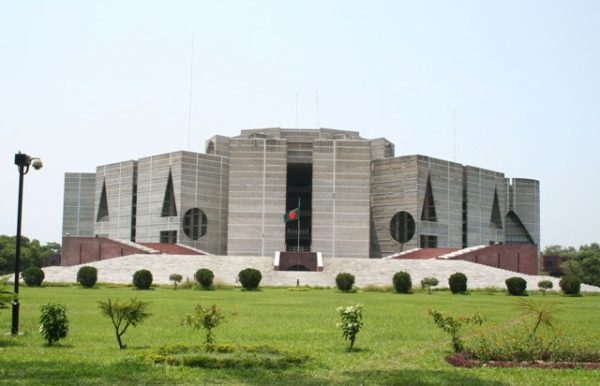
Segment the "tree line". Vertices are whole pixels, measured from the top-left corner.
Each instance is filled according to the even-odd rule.
[[[44,267],[48,265],[51,256],[59,252],[61,245],[55,242],[51,242],[44,244],[35,239],[31,240],[23,235],[21,238],[21,248],[20,271],[33,266],[38,267]],[[16,236],[0,235],[0,274],[13,273],[15,265],[16,245]]]
[[[558,245],[552,245],[545,247],[541,254],[544,256],[560,256],[564,262],[561,265],[561,272],[556,272],[559,274],[568,273],[576,276],[584,283],[596,286],[600,286],[600,246],[597,242],[580,246],[578,250],[572,246],[566,247]]]

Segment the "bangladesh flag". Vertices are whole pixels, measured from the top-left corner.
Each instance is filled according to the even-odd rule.
[[[285,222],[298,220],[300,216],[300,211],[299,213],[300,208],[298,207],[287,212],[284,216],[284,220]]]

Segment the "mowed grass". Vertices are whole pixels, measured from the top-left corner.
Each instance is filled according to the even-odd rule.
[[[448,337],[434,325],[427,311],[433,308],[456,315],[470,315],[477,312],[486,318],[485,325],[510,323],[519,315],[516,306],[519,299],[500,293],[473,292],[469,295],[453,295],[445,291],[402,295],[386,292],[341,293],[332,289],[305,289],[265,288],[260,291],[246,292],[236,289],[209,291],[161,288],[145,291],[124,287],[87,289],[72,287],[21,288],[20,336],[14,339],[8,335],[11,323],[11,309],[0,310],[0,328],[4,334],[0,338],[0,384],[21,385],[153,385],[210,384],[361,385],[600,385],[600,370],[547,370],[516,368],[505,369],[491,368],[465,369],[451,367],[444,360],[450,349]],[[217,304],[225,313],[226,321],[214,331],[217,343],[254,345],[267,344],[275,348],[306,353],[311,357],[306,364],[285,370],[245,369],[204,369],[152,365],[137,358],[145,348],[182,343],[192,345],[202,344],[203,334],[181,325],[183,315],[191,312],[197,303],[207,306]],[[529,296],[537,301],[557,303],[557,326],[562,332],[584,342],[600,342],[600,296],[589,295],[573,298],[551,294]],[[129,329],[123,338],[129,349],[121,351],[118,348],[110,320],[100,315],[97,302],[108,298],[126,300],[132,296],[150,302],[151,317],[138,327]],[[70,324],[69,335],[56,346],[47,347],[38,331],[39,307],[49,301],[66,305]],[[345,352],[346,344],[336,326],[338,319],[336,307],[364,303],[364,327],[358,335],[353,353]]]

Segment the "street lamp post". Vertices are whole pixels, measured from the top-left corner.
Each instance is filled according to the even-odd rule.
[[[28,173],[30,165],[37,170],[41,169],[43,165],[41,159],[35,157],[31,157],[26,154],[19,152],[15,155],[15,164],[18,168],[19,174],[18,208],[17,209],[17,231],[16,240],[15,263],[14,290],[14,296],[12,304],[12,321],[11,336],[18,336],[19,308],[20,304],[18,298],[19,289],[20,269],[21,239],[22,208],[24,175]]]

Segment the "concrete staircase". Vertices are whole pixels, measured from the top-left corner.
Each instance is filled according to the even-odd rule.
[[[391,285],[393,275],[399,271],[406,271],[410,273],[414,287],[419,287],[422,277],[435,276],[440,282],[439,288],[448,287],[447,280],[450,275],[456,272],[461,272],[468,276],[468,288],[480,288],[495,287],[505,289],[505,279],[514,276],[522,277],[527,281],[529,290],[536,290],[539,280],[551,280],[554,284],[554,289],[559,289],[558,279],[552,277],[522,274],[461,260],[414,260],[392,259],[324,258],[324,272],[273,271],[273,257],[177,255],[133,255],[85,264],[98,268],[98,282],[123,283],[131,283],[134,272],[140,269],[147,269],[152,272],[155,284],[168,284],[170,274],[177,273],[193,281],[196,270],[206,267],[215,273],[215,282],[237,285],[237,276],[239,271],[248,267],[260,270],[263,276],[261,286],[295,286],[298,279],[301,285],[335,287],[335,278],[339,272],[351,272],[356,278],[356,286],[376,285],[378,286]],[[49,282],[75,282],[77,273],[81,265],[66,267],[44,267],[45,280]],[[582,291],[600,292],[600,288],[582,284]]]

